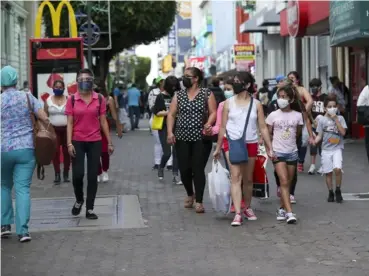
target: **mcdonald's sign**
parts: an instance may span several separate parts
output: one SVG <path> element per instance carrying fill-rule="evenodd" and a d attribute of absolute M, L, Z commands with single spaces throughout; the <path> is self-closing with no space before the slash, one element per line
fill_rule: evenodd
<path fill-rule="evenodd" d="M 66 8 L 67 6 L 69 17 L 70 33 L 72 38 L 77 38 L 78 36 L 77 26 L 76 19 L 73 7 L 71 5 L 68 0 L 61 0 L 56 9 L 49 0 L 44 0 L 39 6 L 35 22 L 35 32 L 34 34 L 35 38 L 41 38 L 41 32 L 42 18 L 45 6 L 48 6 L 51 15 L 53 35 L 56 36 L 60 36 L 60 28 L 61 12 L 65 4 Z"/>

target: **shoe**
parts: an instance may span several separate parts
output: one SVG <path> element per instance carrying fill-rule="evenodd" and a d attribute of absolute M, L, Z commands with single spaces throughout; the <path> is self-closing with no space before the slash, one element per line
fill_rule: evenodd
<path fill-rule="evenodd" d="M 298 163 L 297 167 L 297 171 L 301 173 L 302 172 L 304 172 L 304 164 L 300 163 Z"/>
<path fill-rule="evenodd" d="M 276 214 L 276 217 L 277 221 L 285 221 L 286 219 L 286 212 L 284 208 L 279 208 Z"/>
<path fill-rule="evenodd" d="M 59 185 L 61 182 L 61 180 L 60 173 L 55 173 L 55 178 L 54 183 L 55 185 Z"/>
<path fill-rule="evenodd" d="M 1 228 L 1 235 L 2 239 L 3 237 L 7 237 L 11 235 L 11 225 L 2 225 Z"/>
<path fill-rule="evenodd" d="M 102 178 L 102 175 L 98 175 L 97 180 L 98 183 L 100 183 Z"/>
<path fill-rule="evenodd" d="M 231 206 L 230 213 L 235 213 L 235 208 L 233 203 Z"/>
<path fill-rule="evenodd" d="M 82 201 L 83 202 L 78 202 L 76 201 L 72 209 L 72 211 L 71 211 L 73 216 L 78 216 L 80 213 L 84 202 Z"/>
<path fill-rule="evenodd" d="M 19 241 L 19 242 L 23 243 L 32 241 L 31 240 L 31 238 L 29 233 L 25 233 L 27 234 L 18 235 Z"/>
<path fill-rule="evenodd" d="M 64 183 L 66 183 L 70 182 L 69 176 L 69 172 L 67 171 L 63 173 L 63 177 Z"/>
<path fill-rule="evenodd" d="M 102 182 L 105 183 L 109 181 L 109 177 L 107 172 L 103 172 L 102 175 Z"/>
<path fill-rule="evenodd" d="M 298 221 L 297 220 L 294 214 L 292 213 L 286 213 L 286 218 L 287 224 L 294 224 Z"/>
<path fill-rule="evenodd" d="M 294 196 L 295 195 L 290 195 L 290 203 L 292 204 L 296 204 L 296 200 Z"/>
<path fill-rule="evenodd" d="M 168 171 L 172 171 L 173 167 L 174 166 L 168 166 L 166 167 Z"/>
<path fill-rule="evenodd" d="M 94 212 L 93 210 L 87 210 L 86 213 L 86 218 L 91 220 L 95 220 L 99 218 L 98 217 Z"/>
<path fill-rule="evenodd" d="M 173 184 L 178 185 L 182 185 L 183 184 L 181 180 L 178 176 L 173 176 Z"/>
<path fill-rule="evenodd" d="M 280 186 L 279 188 L 278 186 L 277 191 L 277 197 L 279 197 L 280 199 L 281 195 Z"/>
<path fill-rule="evenodd" d="M 256 215 L 255 215 L 253 210 L 250 208 L 246 208 L 243 213 L 243 214 L 245 218 L 246 219 L 252 221 L 258 220 L 257 219 Z"/>
<path fill-rule="evenodd" d="M 334 195 L 333 190 L 329 190 L 329 193 L 327 201 L 330 202 L 334 202 L 335 200 L 335 199 Z"/>
<path fill-rule="evenodd" d="M 158 176 L 159 180 L 163 180 L 164 176 L 164 172 L 163 168 L 159 168 L 158 171 Z"/>
<path fill-rule="evenodd" d="M 244 199 L 242 199 L 241 204 L 241 210 L 246 209 L 246 205 Z"/>
<path fill-rule="evenodd" d="M 314 164 L 311 164 L 311 165 L 308 172 L 309 175 L 314 175 L 316 171 L 316 168 Z"/>
<path fill-rule="evenodd" d="M 241 214 L 236 214 L 231 224 L 231 226 L 235 227 L 237 226 L 241 226 L 243 222 L 243 220 Z"/>
<path fill-rule="evenodd" d="M 335 191 L 336 202 L 338 203 L 342 203 L 343 199 L 342 195 L 341 190 L 338 186 Z"/>
<path fill-rule="evenodd" d="M 152 168 L 152 170 L 158 170 L 159 169 L 159 165 L 155 164 Z"/>

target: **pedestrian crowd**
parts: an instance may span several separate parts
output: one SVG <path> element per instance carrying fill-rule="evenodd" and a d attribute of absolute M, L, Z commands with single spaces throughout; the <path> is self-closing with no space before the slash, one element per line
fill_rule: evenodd
<path fill-rule="evenodd" d="M 20 242 L 31 241 L 28 226 L 30 218 L 30 187 L 37 162 L 35 155 L 38 145 L 35 140 L 32 116 L 53 127 L 56 137 L 56 152 L 52 159 L 55 175 L 54 184 L 72 181 L 76 200 L 71 209 L 72 216 L 79 216 L 85 203 L 86 208 L 85 219 L 98 219 L 94 206 L 99 182 L 109 182 L 109 160 L 114 151 L 110 130 L 115 123 L 116 134 L 121 138 L 129 123 L 132 131 L 139 129 L 139 121 L 145 109 L 149 115 L 153 144 L 154 158 L 153 167 L 160 181 L 164 180 L 165 169 L 171 172 L 173 184 L 183 185 L 187 196 L 184 201 L 184 208 L 194 208 L 196 213 L 205 213 L 203 200 L 206 183 L 205 168 L 211 155 L 217 162 L 223 156 L 230 175 L 231 212 L 235 214 L 231 226 L 241 226 L 244 220 L 258 220 L 252 206 L 255 165 L 260 146 L 264 145 L 268 157 L 273 165 L 280 203 L 276 212 L 276 220 L 296 224 L 297 218 L 292 209 L 292 204 L 296 204 L 295 190 L 298 180 L 298 172 L 303 172 L 307 148 L 310 147 L 311 164 L 308 172 L 313 175 L 317 172 L 325 175 L 328 192 L 327 201 L 341 203 L 343 199 L 341 194 L 344 140 L 347 130 L 347 120 L 344 84 L 337 78 L 331 78 L 332 86 L 328 94 L 323 92 L 321 79 L 312 79 L 307 89 L 302 86 L 298 72 L 293 71 L 285 76 L 277 76 L 275 88 L 269 87 L 269 81 L 265 80 L 262 87 L 257 92 L 254 78 L 250 72 L 239 72 L 226 80 L 215 78 L 209 88 L 205 86 L 202 71 L 195 67 L 187 68 L 180 79 L 173 76 L 156 78 L 147 96 L 147 110 L 145 105 L 146 99 L 133 83 L 128 88 L 119 83 L 110 97 L 104 84 L 94 85 L 94 74 L 88 69 L 81 69 L 77 75 L 78 91 L 72 95 L 66 94 L 63 80 L 55 80 L 52 87 L 53 93 L 42 106 L 29 90 L 17 90 L 18 75 L 15 69 L 6 65 L 1 72 L 1 237 L 9 236 L 14 219 L 11 189 L 15 188 L 15 227 Z M 369 161 L 369 89 L 366 85 L 358 100 L 358 119 L 365 127 L 367 152 Z M 87 160 L 87 196 L 84 196 L 85 157 Z M 319 153 L 321 160 L 321 168 L 316 170 L 316 161 Z M 62 159 L 63 165 L 62 175 L 60 165 Z M 69 173 L 70 165 L 72 169 L 71 179 Z"/>

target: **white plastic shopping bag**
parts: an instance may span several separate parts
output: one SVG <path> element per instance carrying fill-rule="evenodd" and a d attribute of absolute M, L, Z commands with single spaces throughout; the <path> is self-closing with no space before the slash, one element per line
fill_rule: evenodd
<path fill-rule="evenodd" d="M 218 162 L 214 160 L 212 164 L 212 170 L 208 174 L 209 194 L 213 207 L 216 212 L 221 212 L 227 214 L 230 208 L 230 197 L 231 199 L 230 190 L 230 185 L 229 172 Z"/>
<path fill-rule="evenodd" d="M 308 145 L 309 135 L 306 125 L 303 127 L 302 134 L 302 142 L 301 146 L 303 147 L 307 147 Z"/>

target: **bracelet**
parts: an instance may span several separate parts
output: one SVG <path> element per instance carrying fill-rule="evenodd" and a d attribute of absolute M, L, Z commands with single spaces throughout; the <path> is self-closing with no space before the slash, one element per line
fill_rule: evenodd
<path fill-rule="evenodd" d="M 110 146 L 114 147 L 114 145 L 112 144 L 108 144 L 108 146 Z"/>
<path fill-rule="evenodd" d="M 66 146 L 68 147 L 73 146 L 73 144 L 71 143 Z"/>

